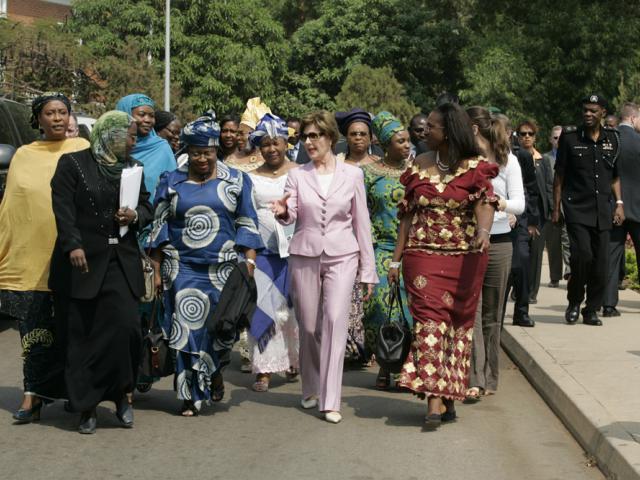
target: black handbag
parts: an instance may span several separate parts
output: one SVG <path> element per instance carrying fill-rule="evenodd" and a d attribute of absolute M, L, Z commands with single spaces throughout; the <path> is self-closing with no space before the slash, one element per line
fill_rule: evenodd
<path fill-rule="evenodd" d="M 404 313 L 399 283 L 394 283 L 390 285 L 389 304 L 387 319 L 380 328 L 378 333 L 376 351 L 376 360 L 381 368 L 391 373 L 399 373 L 408 356 L 412 341 L 412 333 Z M 393 320 L 393 308 L 396 303 L 399 311 L 399 319 Z"/>
<path fill-rule="evenodd" d="M 169 345 L 168 339 L 165 339 L 158 321 L 158 316 L 163 314 L 162 302 L 162 298 L 156 298 L 153 303 L 152 311 L 149 321 L 149 328 L 143 339 L 143 345 L 142 360 L 140 368 L 140 373 L 147 377 L 164 377 L 172 375 L 175 371 L 174 358 Z"/>

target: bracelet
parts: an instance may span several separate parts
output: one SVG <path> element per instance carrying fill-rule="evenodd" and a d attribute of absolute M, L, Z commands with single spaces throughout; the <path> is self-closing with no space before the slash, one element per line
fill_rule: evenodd
<path fill-rule="evenodd" d="M 134 210 L 134 215 L 135 215 L 133 220 L 132 222 L 133 224 L 137 224 L 138 222 L 138 214 L 137 210 L 134 209 L 133 212 Z"/>
<path fill-rule="evenodd" d="M 255 260 L 251 259 L 252 258 L 247 258 L 246 261 L 246 263 L 250 264 L 254 267 L 256 267 L 257 266 Z"/>
<path fill-rule="evenodd" d="M 618 205 L 622 205 L 624 204 L 623 200 L 616 200 L 616 204 Z"/>
<path fill-rule="evenodd" d="M 399 269 L 401 266 L 401 262 L 395 262 L 391 261 L 389 265 L 389 269 Z"/>
<path fill-rule="evenodd" d="M 479 229 L 481 233 L 482 232 L 489 234 L 487 235 L 491 235 L 491 232 L 485 228 L 481 228 Z"/>

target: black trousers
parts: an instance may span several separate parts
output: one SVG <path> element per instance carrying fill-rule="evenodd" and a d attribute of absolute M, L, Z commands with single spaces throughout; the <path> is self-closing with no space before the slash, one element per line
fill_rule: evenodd
<path fill-rule="evenodd" d="M 568 283 L 568 291 L 567 298 L 570 305 L 581 304 L 585 297 L 585 286 L 586 288 L 586 311 L 597 311 L 602 307 L 605 289 L 607 283 L 610 231 L 575 223 L 567 223 L 567 230 L 569 237 L 571 254 L 570 258 L 571 266 L 571 276 Z M 619 271 L 616 266 L 616 280 Z"/>
<path fill-rule="evenodd" d="M 518 224 L 511 232 L 512 238 L 513 250 L 511 268 L 505 296 L 505 306 L 512 288 L 513 288 L 515 299 L 513 318 L 517 319 L 523 315 L 528 314 L 529 308 L 530 288 L 529 284 L 530 278 L 530 252 L 531 248 L 530 237 L 527 227 Z M 506 307 L 503 311 L 505 313 Z"/>
<path fill-rule="evenodd" d="M 628 220 L 621 226 L 615 227 L 610 231 L 609 244 L 609 256 L 607 282 L 603 303 L 604 306 L 615 307 L 618 302 L 618 284 L 620 280 L 620 274 L 621 266 L 625 261 L 625 242 L 628 233 L 633 243 L 636 254 L 636 259 L 638 267 L 640 267 L 640 223 Z"/>

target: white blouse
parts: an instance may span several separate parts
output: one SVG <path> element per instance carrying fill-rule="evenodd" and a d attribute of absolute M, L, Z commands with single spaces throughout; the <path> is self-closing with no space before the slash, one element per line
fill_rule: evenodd
<path fill-rule="evenodd" d="M 259 225 L 259 231 L 265 246 L 268 250 L 274 253 L 279 253 L 282 258 L 288 257 L 289 241 L 293 232 L 293 226 L 284 227 L 276 220 L 270 207 L 272 202 L 282 198 L 284 194 L 284 189 L 288 175 L 283 175 L 276 178 L 270 178 L 253 173 L 249 173 L 253 186 L 253 194 Z"/>
<path fill-rule="evenodd" d="M 519 215 L 523 213 L 525 208 L 525 200 L 522 175 L 519 163 L 515 155 L 509 153 L 507 164 L 500 167 L 498 175 L 491 180 L 495 194 L 501 198 L 506 200 L 507 206 L 505 211 L 496 211 L 495 213 L 491 230 L 491 234 L 498 234 L 507 233 L 511 231 L 508 220 L 508 214 Z"/>

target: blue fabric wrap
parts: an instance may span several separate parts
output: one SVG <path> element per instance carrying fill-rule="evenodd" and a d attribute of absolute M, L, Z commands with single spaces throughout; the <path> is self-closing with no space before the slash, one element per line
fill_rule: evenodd
<path fill-rule="evenodd" d="M 183 143 L 188 145 L 202 147 L 219 146 L 220 128 L 217 122 L 210 116 L 203 116 L 189 123 L 184 127 L 180 137 Z"/>
<path fill-rule="evenodd" d="M 259 148 L 262 140 L 265 136 L 272 138 L 276 138 L 280 137 L 288 140 L 288 128 L 284 120 L 274 115 L 268 113 L 265 114 L 257 125 L 255 130 L 250 134 L 249 141 L 255 147 Z"/>
<path fill-rule="evenodd" d="M 289 292 L 288 263 L 287 259 L 283 259 L 277 254 L 267 254 L 265 249 L 256 257 L 256 268 L 266 275 L 272 282 L 269 288 L 275 288 L 279 294 L 286 298 L 290 306 Z M 251 322 L 250 331 L 252 336 L 256 341 L 260 352 L 262 353 L 275 332 L 275 319 L 261 308 L 261 302 L 259 302 Z M 265 287 L 258 284 L 258 289 Z"/>

